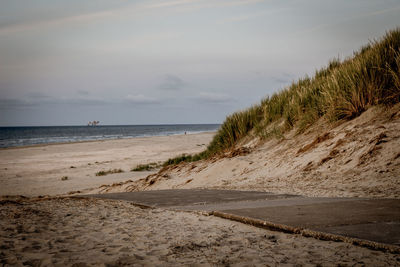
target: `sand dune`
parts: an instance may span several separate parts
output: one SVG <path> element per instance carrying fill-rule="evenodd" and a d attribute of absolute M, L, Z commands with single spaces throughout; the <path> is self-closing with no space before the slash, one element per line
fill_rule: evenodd
<path fill-rule="evenodd" d="M 160 172 L 128 172 L 137 164 L 162 161 L 183 153 L 195 153 L 203 150 L 212 137 L 211 133 L 194 135 L 144 138 L 0 150 L 0 195 L 55 195 L 76 191 L 97 193 L 174 188 L 201 188 L 246 189 L 313 196 L 339 196 L 400 197 L 400 105 L 389 110 L 371 109 L 358 118 L 337 126 L 319 124 L 308 132 L 297 136 L 293 131 L 283 139 L 263 142 L 250 138 L 225 155 L 205 161 L 185 163 L 165 169 Z M 344 243 L 317 240 L 300 236 L 269 231 L 214 217 L 193 213 L 154 209 L 141 209 L 126 202 L 106 200 L 72 199 L 68 197 L 31 199 L 4 197 L 0 204 L 0 263 L 5 265 L 60 266 L 82 266 L 161 265 L 165 266 L 188 265 L 279 266 L 306 265 L 397 266 L 400 261 L 399 255 L 370 250 Z M 125 173 L 96 177 L 96 171 L 122 168 Z M 68 176 L 68 180 L 62 181 L 61 176 Z"/>
<path fill-rule="evenodd" d="M 102 192 L 107 191 L 111 192 L 179 188 L 209 188 L 253 190 L 309 196 L 336 197 L 367 197 L 400 198 L 400 105 L 396 105 L 389 110 L 382 107 L 371 108 L 356 119 L 337 125 L 331 125 L 322 121 L 304 134 L 296 134 L 295 129 L 283 138 L 264 141 L 248 138 L 234 150 L 213 159 L 191 163 L 183 163 L 177 166 L 173 166 L 149 177 L 119 186 L 110 186 L 106 189 L 102 187 Z"/>

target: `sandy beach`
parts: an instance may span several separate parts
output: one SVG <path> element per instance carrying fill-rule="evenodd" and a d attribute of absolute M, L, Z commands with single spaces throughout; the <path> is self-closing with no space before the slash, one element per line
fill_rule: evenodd
<path fill-rule="evenodd" d="M 22 195 L 29 196 L 67 194 L 72 191 L 83 191 L 101 186 L 142 178 L 154 172 L 131 172 L 130 170 L 139 164 L 145 164 L 153 162 L 161 163 L 170 158 L 186 153 L 196 153 L 202 151 L 211 140 L 213 133 L 202 133 L 197 134 L 162 136 L 100 141 L 60 144 L 43 145 L 19 148 L 0 149 L 0 195 Z M 119 168 L 124 172 L 100 176 L 96 176 L 96 172 Z M 67 177 L 67 180 L 62 180 L 62 177 Z"/>
<path fill-rule="evenodd" d="M 376 251 L 346 243 L 319 240 L 298 235 L 271 231 L 195 212 L 187 212 L 162 209 L 143 209 L 125 201 L 85 199 L 68 197 L 68 192 L 95 193 L 128 191 L 126 187 L 141 183 L 145 177 L 157 172 L 131 172 L 130 169 L 138 164 L 160 162 L 183 153 L 195 153 L 203 150 L 212 138 L 213 133 L 198 134 L 63 144 L 7 149 L 0 150 L 0 195 L 4 196 L 0 200 L 0 263 L 6 266 L 138 266 L 294 266 L 395 266 L 400 264 L 400 256 L 387 252 Z M 202 173 L 201 165 L 189 170 L 190 165 L 184 164 L 175 170 L 187 169 L 180 174 L 188 177 L 178 177 L 169 170 L 170 179 L 155 182 L 154 188 L 223 187 L 214 185 L 221 182 L 220 177 L 228 178 L 226 172 L 230 173 L 239 189 L 256 189 L 236 181 L 231 168 L 257 168 L 256 159 L 264 152 L 260 150 L 249 159 L 249 155 L 243 155 L 235 159 L 227 158 L 215 163 L 202 163 L 205 171 L 209 168 L 212 172 Z M 101 176 L 95 175 L 98 171 L 119 168 L 125 172 Z M 186 180 L 197 172 L 206 178 L 194 179 L 192 184 Z M 273 189 L 256 182 L 260 190 Z M 303 194 L 312 193 L 304 186 Z M 275 188 L 277 193 L 288 188 Z M 8 197 L 3 195 L 25 195 L 29 197 L 12 196 Z M 68 180 L 62 180 L 62 176 L 67 176 Z M 38 198 L 32 196 L 51 195 Z M 226 188 L 233 187 L 225 183 Z"/>
<path fill-rule="evenodd" d="M 142 209 L 127 202 L 104 200 L 60 198 L 61 199 L 2 201 L 0 212 L 0 230 L 1 244 L 0 263 L 11 266 L 27 265 L 34 266 L 185 266 L 338 266 L 397 266 L 400 261 L 399 255 L 370 250 L 345 243 L 318 240 L 301 236 L 270 231 L 215 217 L 189 212 L 179 212 L 157 209 Z"/>
<path fill-rule="evenodd" d="M 337 266 L 400 266 L 400 1 L 352 1 L 178 0 L 116 1 L 59 1 L 0 1 L 0 267 L 19 266 L 45 267 L 132 266 Z"/>

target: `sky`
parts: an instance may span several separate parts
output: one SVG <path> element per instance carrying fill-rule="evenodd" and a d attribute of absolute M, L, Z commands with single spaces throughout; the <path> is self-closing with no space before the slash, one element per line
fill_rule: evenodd
<path fill-rule="evenodd" d="M 400 0 L 162 0 L 131 1 L 127 0 L 0 0 L 0 126 L 86 125 L 88 121 L 99 120 L 101 125 L 220 123 L 231 113 L 259 103 L 261 99 L 288 86 L 291 82 L 307 75 L 312 76 L 317 69 L 326 65 L 330 59 L 349 57 L 362 46 L 383 36 L 387 31 L 400 26 Z"/>

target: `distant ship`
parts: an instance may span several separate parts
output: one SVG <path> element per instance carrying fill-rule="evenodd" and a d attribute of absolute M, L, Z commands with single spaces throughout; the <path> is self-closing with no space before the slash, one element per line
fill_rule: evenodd
<path fill-rule="evenodd" d="M 96 126 L 101 122 L 97 121 L 89 121 L 87 125 L 88 126 Z"/>

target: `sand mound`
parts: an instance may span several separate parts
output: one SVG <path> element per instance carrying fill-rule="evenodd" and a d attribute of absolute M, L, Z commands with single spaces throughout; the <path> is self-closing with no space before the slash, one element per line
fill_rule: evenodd
<path fill-rule="evenodd" d="M 103 188 L 103 192 L 149 190 L 175 188 L 214 188 L 269 191 L 276 193 L 298 194 L 308 196 L 376 197 L 393 198 L 400 198 L 400 104 L 391 108 L 379 107 L 371 108 L 355 119 L 333 125 L 328 124 L 322 120 L 303 134 L 296 134 L 294 130 L 281 139 L 274 139 L 266 141 L 252 140 L 218 158 L 191 163 L 184 163 L 164 169 L 157 173 L 135 182 L 127 183 L 122 186 L 111 186 Z"/>

